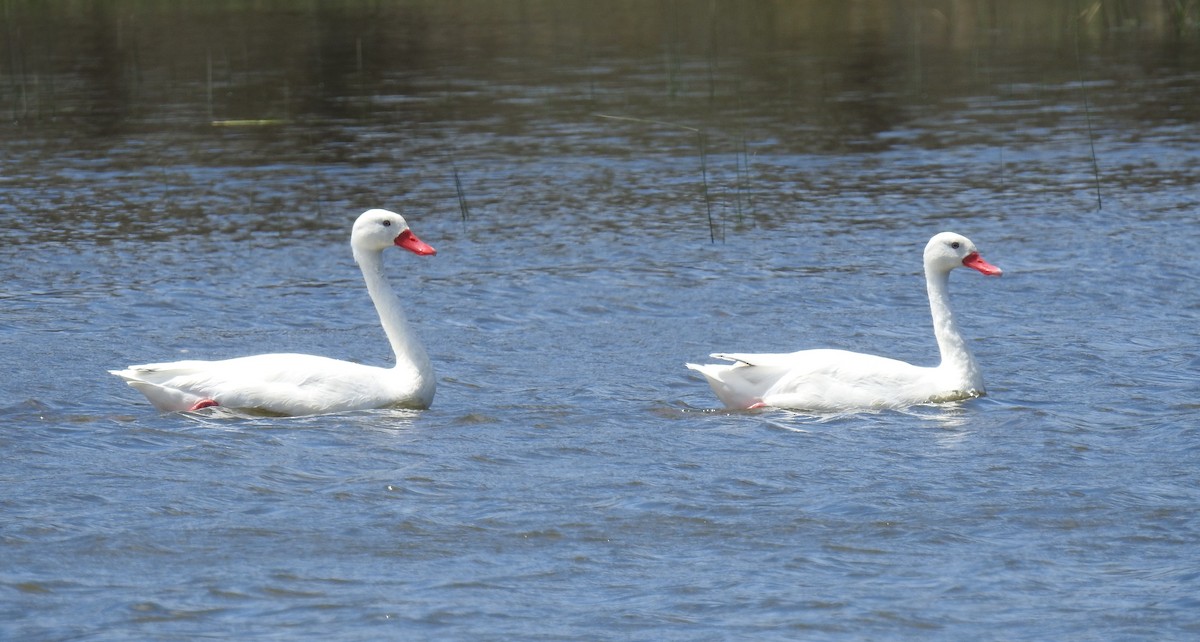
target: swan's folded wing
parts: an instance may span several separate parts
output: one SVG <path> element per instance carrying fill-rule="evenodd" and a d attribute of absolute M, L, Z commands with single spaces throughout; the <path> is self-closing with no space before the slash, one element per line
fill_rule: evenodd
<path fill-rule="evenodd" d="M 379 395 L 377 368 L 310 355 L 296 354 L 273 354 L 238 358 L 220 361 L 184 361 L 133 366 L 123 370 L 110 371 L 144 394 L 158 409 L 165 411 L 188 410 L 202 399 L 215 399 L 222 406 L 284 414 L 315 414 L 327 411 L 337 402 L 349 407 L 367 406 L 367 398 Z"/>
<path fill-rule="evenodd" d="M 874 407 L 894 405 L 900 400 L 918 397 L 923 393 L 912 388 L 921 386 L 930 370 L 888 358 L 834 349 L 817 349 L 786 353 L 716 353 L 711 357 L 734 362 L 730 364 L 692 365 L 688 366 L 704 374 L 716 394 L 727 406 L 745 408 L 761 403 L 769 406 L 823 411 L 843 409 L 847 407 Z"/>
<path fill-rule="evenodd" d="M 203 371 L 214 362 L 195 360 L 189 361 L 185 360 L 176 362 L 134 365 L 122 370 L 110 370 L 109 372 L 128 381 L 137 381 L 160 384 L 175 378 Z"/>
<path fill-rule="evenodd" d="M 710 357 L 745 365 L 752 366 L 789 366 L 794 363 L 796 353 L 712 353 Z"/>
<path fill-rule="evenodd" d="M 763 402 L 771 406 L 804 410 L 839 411 L 849 408 L 878 408 L 908 405 L 928 394 L 923 391 L 933 370 L 889 358 L 866 354 L 831 350 L 827 351 L 808 351 L 810 358 L 790 369 L 764 396 Z"/>

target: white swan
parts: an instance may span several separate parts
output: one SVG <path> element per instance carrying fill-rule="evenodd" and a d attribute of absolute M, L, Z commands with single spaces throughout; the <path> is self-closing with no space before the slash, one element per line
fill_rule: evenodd
<path fill-rule="evenodd" d="M 709 355 L 735 364 L 685 364 L 703 375 L 721 401 L 731 408 L 747 409 L 766 406 L 824 412 L 858 409 L 900 407 L 923 403 L 949 401 L 983 396 L 985 392 L 982 375 L 959 329 L 949 303 L 948 282 L 950 271 L 961 266 L 970 267 L 988 276 L 1000 276 L 1002 271 L 984 260 L 970 240 L 958 234 L 944 232 L 933 236 L 924 249 L 924 268 L 935 334 L 942 362 L 937 367 L 921 367 L 885 357 L 832 349 L 805 350 L 787 354 L 742 354 L 720 353 Z"/>
<path fill-rule="evenodd" d="M 436 391 L 432 366 L 424 348 L 408 327 L 400 301 L 383 274 L 382 250 L 395 245 L 422 256 L 436 254 L 435 250 L 415 236 L 402 216 L 386 210 L 372 209 L 359 216 L 352 229 L 351 246 L 397 361 L 392 368 L 375 367 L 318 356 L 299 354 L 267 354 L 215 361 L 194 360 L 131 366 L 124 370 L 110 371 L 144 394 L 154 406 L 163 411 L 192 411 L 211 406 L 221 406 L 254 412 L 294 416 L 386 407 L 428 408 Z"/>

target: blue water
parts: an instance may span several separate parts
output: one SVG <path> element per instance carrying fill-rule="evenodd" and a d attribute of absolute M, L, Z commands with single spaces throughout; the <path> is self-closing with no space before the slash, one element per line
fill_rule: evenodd
<path fill-rule="evenodd" d="M 814 81 L 806 52 L 764 45 L 791 86 L 726 48 L 718 59 L 680 47 L 606 44 L 568 55 L 570 35 L 551 30 L 554 44 L 495 44 L 513 59 L 435 41 L 414 67 L 390 68 L 366 50 L 367 75 L 325 90 L 335 107 L 312 107 L 299 84 L 286 110 L 268 83 L 262 108 L 215 117 L 278 117 L 280 122 L 210 126 L 207 113 L 239 106 L 206 99 L 202 54 L 164 71 L 146 50 L 132 110 L 100 132 L 86 90 L 40 77 L 42 113 L 16 109 L 15 81 L 6 85 L 0 295 L 0 483 L 0 638 L 17 640 L 376 639 L 1191 639 L 1200 634 L 1200 283 L 1195 274 L 1200 165 L 1195 58 L 1129 61 L 1137 48 L 1103 47 L 1085 56 L 1086 98 L 1074 60 L 975 49 L 975 64 L 939 84 L 929 79 L 961 59 L 935 47 L 922 53 L 920 78 L 903 59 L 882 61 L 908 71 L 854 89 L 835 70 Z M 349 225 L 363 208 L 400 210 L 438 256 L 387 255 L 387 266 L 439 374 L 433 408 L 285 419 L 227 413 L 159 414 L 105 369 L 150 361 L 295 350 L 384 365 L 390 353 L 348 248 Z M 723 411 L 703 381 L 682 367 L 713 352 L 842 347 L 929 364 L 936 358 L 919 259 L 927 238 L 942 229 L 966 233 L 1005 276 L 952 275 L 953 300 L 987 381 L 990 396 L 959 404 L 847 415 Z M 215 47 L 218 80 L 227 54 L 233 95 L 240 55 Z"/>

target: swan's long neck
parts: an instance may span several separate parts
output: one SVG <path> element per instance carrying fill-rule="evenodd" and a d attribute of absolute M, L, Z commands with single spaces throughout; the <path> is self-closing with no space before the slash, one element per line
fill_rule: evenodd
<path fill-rule="evenodd" d="M 941 358 L 940 370 L 944 371 L 958 379 L 965 388 L 982 390 L 983 384 L 981 373 L 960 331 L 949 301 L 949 271 L 933 270 L 926 269 L 926 278 L 934 331 Z"/>
<path fill-rule="evenodd" d="M 432 372 L 431 362 L 423 346 L 410 328 L 398 297 L 385 277 L 383 270 L 382 251 L 360 250 L 354 247 L 354 256 L 362 271 L 369 294 L 374 303 L 382 325 L 396 358 L 395 370 L 410 370 L 419 378 L 424 378 Z"/>

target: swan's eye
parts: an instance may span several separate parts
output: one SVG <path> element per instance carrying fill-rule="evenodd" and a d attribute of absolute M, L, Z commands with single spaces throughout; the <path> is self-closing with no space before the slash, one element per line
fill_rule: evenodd
<path fill-rule="evenodd" d="M 954 249 L 959 249 L 960 247 L 960 243 L 956 241 L 950 244 L 950 246 Z"/>
<path fill-rule="evenodd" d="M 393 223 L 389 220 L 385 220 L 380 223 L 385 227 L 390 227 Z M 957 248 L 957 243 L 956 246 Z"/>

